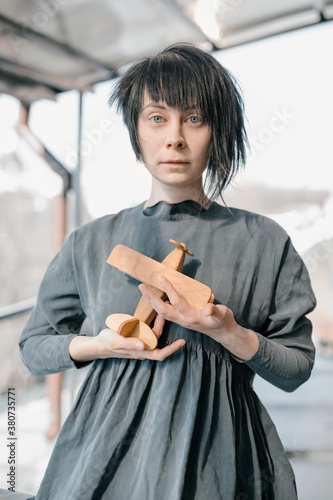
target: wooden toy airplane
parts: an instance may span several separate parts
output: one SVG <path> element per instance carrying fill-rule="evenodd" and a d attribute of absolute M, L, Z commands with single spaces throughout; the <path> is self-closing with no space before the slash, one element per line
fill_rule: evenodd
<path fill-rule="evenodd" d="M 123 245 L 118 245 L 114 247 L 107 260 L 108 263 L 130 276 L 146 284 L 164 301 L 167 297 L 158 280 L 159 276 L 166 277 L 179 293 L 192 305 L 201 309 L 209 302 L 214 302 L 214 296 L 209 287 L 181 273 L 185 258 L 185 253 L 194 256 L 192 252 L 188 250 L 185 243 L 179 243 L 172 239 L 168 240 L 177 247 L 160 263 L 142 254 Z M 145 344 L 145 349 L 152 350 L 157 346 L 157 338 L 149 325 L 156 315 L 156 311 L 150 306 L 143 295 L 133 316 L 126 314 L 113 314 L 107 317 L 106 321 L 106 325 L 120 334 L 124 336 L 136 337 L 142 340 Z"/>

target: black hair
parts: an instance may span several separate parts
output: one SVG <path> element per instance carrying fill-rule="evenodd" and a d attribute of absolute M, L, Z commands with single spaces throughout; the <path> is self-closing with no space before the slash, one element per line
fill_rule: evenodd
<path fill-rule="evenodd" d="M 244 105 L 238 84 L 234 77 L 210 54 L 190 44 L 181 43 L 170 46 L 155 56 L 146 58 L 135 64 L 116 82 L 111 91 L 109 99 L 109 105 L 116 104 L 118 112 L 122 113 L 124 122 L 128 129 L 132 146 L 138 161 L 144 161 L 139 141 L 137 129 L 138 119 L 142 109 L 144 93 L 147 92 L 153 102 L 165 101 L 168 106 L 176 108 L 182 111 L 194 107 L 201 111 L 204 121 L 212 127 L 212 140 L 206 173 L 205 186 L 211 199 L 222 196 L 222 192 L 238 171 L 245 163 L 246 155 L 247 138 L 244 121 Z"/>

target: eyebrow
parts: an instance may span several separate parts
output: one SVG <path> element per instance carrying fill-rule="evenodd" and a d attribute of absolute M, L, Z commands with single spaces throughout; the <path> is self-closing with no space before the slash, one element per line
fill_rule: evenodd
<path fill-rule="evenodd" d="M 161 109 L 166 109 L 166 106 L 156 103 L 152 102 L 149 103 L 143 108 L 142 109 L 143 112 L 146 108 L 150 107 L 153 107 Z"/>
<path fill-rule="evenodd" d="M 146 105 L 146 106 L 142 108 L 142 112 L 143 111 L 147 108 L 152 107 L 160 109 L 164 109 L 165 110 L 167 109 L 165 105 L 160 104 L 153 102 L 151 102 Z M 197 110 L 196 111 L 199 109 L 195 106 L 191 107 L 189 107 L 184 110 L 184 111 L 188 112 L 187 111 Z"/>

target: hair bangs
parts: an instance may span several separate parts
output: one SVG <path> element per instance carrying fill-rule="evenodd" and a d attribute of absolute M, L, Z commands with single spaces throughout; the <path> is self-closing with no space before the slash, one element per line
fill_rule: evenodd
<path fill-rule="evenodd" d="M 184 111 L 191 109 L 196 109 L 200 110 L 205 120 L 209 117 L 204 116 L 207 109 L 207 95 L 206 90 L 200 83 L 200 79 L 195 67 L 180 55 L 176 53 L 168 53 L 164 53 L 150 61 L 146 71 L 143 75 L 144 80 L 144 88 L 151 100 L 154 102 L 164 101 L 169 106 Z"/>

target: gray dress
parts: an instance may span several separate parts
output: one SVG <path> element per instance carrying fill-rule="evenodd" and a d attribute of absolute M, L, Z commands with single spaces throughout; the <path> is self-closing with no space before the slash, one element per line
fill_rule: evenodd
<path fill-rule="evenodd" d="M 95 336 L 105 327 L 105 318 L 112 313 L 134 313 L 141 296 L 138 282 L 105 263 L 115 244 L 122 243 L 161 262 L 173 248 L 168 238 L 186 243 L 196 256 L 187 258 L 182 272 L 210 286 L 216 298 L 216 303 L 224 304 L 232 310 L 238 323 L 257 332 L 260 349 L 248 362 L 240 362 L 218 343 L 205 335 L 168 322 L 158 344 L 162 347 L 180 338 L 186 339 L 186 345 L 163 362 L 117 359 L 97 360 L 92 363 L 72 409 L 60 433 L 36 499 L 41 500 L 263 500 L 293 500 L 297 498 L 294 476 L 272 421 L 251 387 L 255 373 L 284 390 L 293 391 L 310 377 L 314 356 L 310 321 L 304 317 L 316 305 L 306 268 L 283 229 L 270 219 L 243 210 L 229 209 L 213 203 L 207 211 L 193 201 L 174 204 L 160 202 L 144 211 L 143 204 L 93 221 L 71 234 L 49 266 L 40 288 L 38 302 L 21 336 L 20 345 L 22 360 L 33 374 L 55 373 L 76 366 L 67 353 L 69 342 L 80 331 L 83 320 L 89 316 Z"/>

